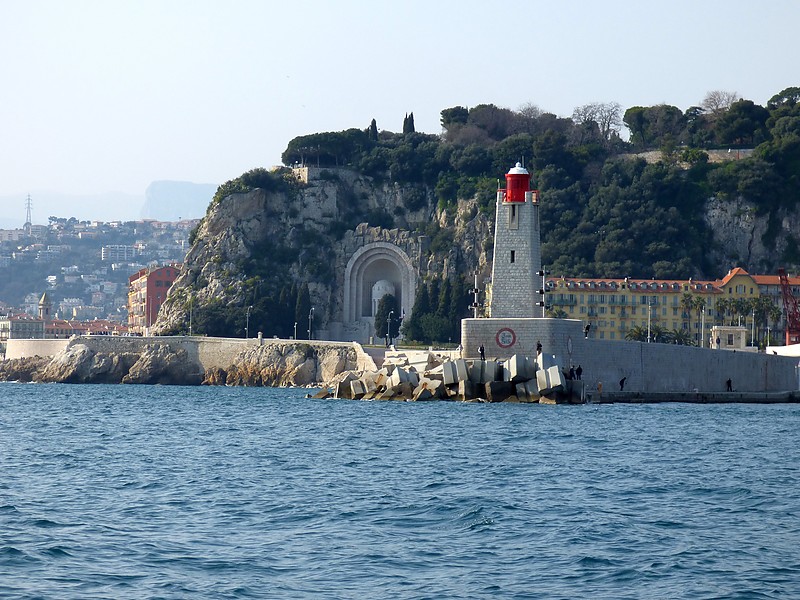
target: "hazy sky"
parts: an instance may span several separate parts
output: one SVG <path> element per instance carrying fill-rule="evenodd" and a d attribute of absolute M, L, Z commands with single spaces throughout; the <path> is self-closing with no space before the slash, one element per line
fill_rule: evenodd
<path fill-rule="evenodd" d="M 785 87 L 800 85 L 796 31 L 800 18 L 800 1 L 676 0 L 665 2 L 614 0 L 493 2 L 466 0 L 348 0 L 281 3 L 263 0 L 0 0 L 0 198 L 2 213 L 23 211 L 25 195 L 54 191 L 73 195 L 74 209 L 95 210 L 98 200 L 88 196 L 113 191 L 140 196 L 151 181 L 165 179 L 219 184 L 254 167 L 276 165 L 289 140 L 300 134 L 367 127 L 373 117 L 381 130 L 401 131 L 404 114 L 413 111 L 417 131 L 439 134 L 441 109 L 488 103 L 515 109 L 528 102 L 561 116 L 571 116 L 574 107 L 591 102 L 618 102 L 624 107 L 668 103 L 683 109 L 699 104 L 709 90 L 733 91 L 761 105 Z M 121 201 L 118 218 L 130 218 L 140 208 Z"/>

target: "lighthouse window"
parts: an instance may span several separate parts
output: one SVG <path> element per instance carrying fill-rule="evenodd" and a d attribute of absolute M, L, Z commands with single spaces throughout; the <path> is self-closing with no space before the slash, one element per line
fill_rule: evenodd
<path fill-rule="evenodd" d="M 513 263 L 515 262 L 515 251 L 513 250 L 511 251 L 510 252 L 510 262 Z"/>
<path fill-rule="evenodd" d="M 518 218 L 517 207 L 515 204 L 511 204 L 510 209 L 508 214 L 509 216 L 508 227 L 513 230 L 518 229 Z"/>

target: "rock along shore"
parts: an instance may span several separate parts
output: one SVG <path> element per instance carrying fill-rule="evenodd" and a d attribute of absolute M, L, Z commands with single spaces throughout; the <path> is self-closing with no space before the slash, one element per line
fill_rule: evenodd
<path fill-rule="evenodd" d="M 74 336 L 62 351 L 51 357 L 34 356 L 0 362 L 0 381 L 11 381 L 53 383 L 99 383 L 195 385 L 286 386 L 305 387 L 319 385 L 345 371 L 359 368 L 359 360 L 364 361 L 363 352 L 358 345 L 344 343 L 308 342 L 281 340 L 229 340 L 177 337 L 125 338 Z"/>

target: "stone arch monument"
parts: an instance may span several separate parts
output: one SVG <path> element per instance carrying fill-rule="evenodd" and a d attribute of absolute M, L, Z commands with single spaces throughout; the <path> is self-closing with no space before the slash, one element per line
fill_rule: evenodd
<path fill-rule="evenodd" d="M 365 332 L 367 337 L 373 334 L 375 311 L 377 302 L 374 296 L 392 292 L 397 301 L 400 313 L 399 318 L 403 313 L 410 314 L 412 309 L 416 291 L 416 274 L 411 260 L 402 248 L 387 242 L 374 242 L 365 245 L 356 250 L 348 262 L 345 270 L 343 290 L 343 320 L 348 329 L 358 329 Z"/>

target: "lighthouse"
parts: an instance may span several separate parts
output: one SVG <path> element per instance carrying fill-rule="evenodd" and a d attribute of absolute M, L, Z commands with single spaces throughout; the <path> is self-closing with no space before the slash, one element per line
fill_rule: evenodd
<path fill-rule="evenodd" d="M 506 188 L 497 191 L 492 280 L 491 318 L 531 318 L 535 316 L 537 303 L 542 297 L 539 293 L 542 280 L 536 275 L 541 269 L 541 254 L 538 192 L 530 189 L 531 177 L 529 172 L 518 162 L 506 175 Z"/>

